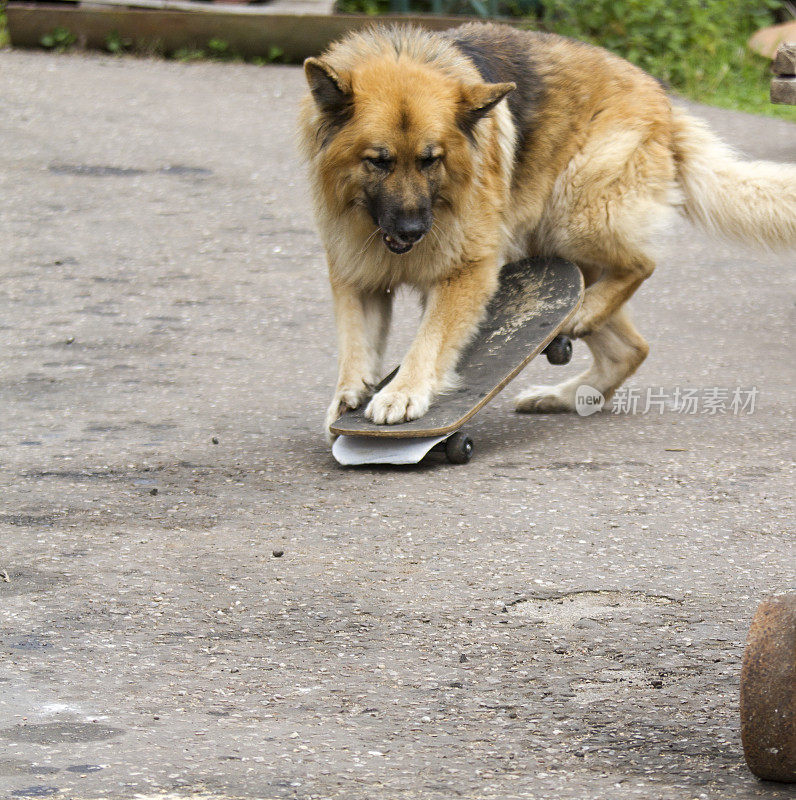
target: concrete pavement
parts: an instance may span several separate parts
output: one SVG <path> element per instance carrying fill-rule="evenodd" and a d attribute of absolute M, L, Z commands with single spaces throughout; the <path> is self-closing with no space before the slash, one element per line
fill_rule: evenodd
<path fill-rule="evenodd" d="M 586 362 L 582 344 L 566 369 L 536 362 L 470 426 L 478 448 L 470 465 L 425 464 L 413 469 L 341 469 L 332 459 L 319 429 L 334 381 L 334 335 L 324 264 L 294 146 L 294 122 L 303 79 L 300 69 L 3 51 L 0 62 L 0 797 L 30 797 L 387 798 L 570 798 L 574 800 L 786 798 L 787 787 L 759 783 L 745 770 L 738 731 L 738 683 L 745 631 L 761 596 L 794 587 L 793 446 L 793 256 L 747 252 L 678 223 L 666 236 L 658 270 L 639 293 L 634 314 L 653 349 L 632 387 L 758 388 L 753 414 L 600 414 L 587 418 L 519 416 L 511 412 L 511 397 L 522 385 L 558 379 Z M 752 156 L 796 161 L 796 125 L 699 107 L 720 134 Z M 404 297 L 391 361 L 408 341 L 416 312 Z"/>

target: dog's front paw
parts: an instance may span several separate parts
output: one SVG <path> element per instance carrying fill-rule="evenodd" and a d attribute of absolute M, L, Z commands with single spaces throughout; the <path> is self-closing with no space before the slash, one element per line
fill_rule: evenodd
<path fill-rule="evenodd" d="M 365 411 L 365 416 L 377 424 L 394 424 L 420 418 L 427 412 L 431 402 L 432 396 L 430 389 L 407 389 L 393 388 L 389 385 L 373 396 Z"/>
<path fill-rule="evenodd" d="M 364 384 L 359 388 L 341 388 L 336 391 L 333 399 L 327 410 L 324 425 L 324 430 L 328 439 L 332 440 L 336 437 L 329 430 L 330 426 L 343 414 L 347 411 L 358 408 L 369 393 L 368 387 Z"/>

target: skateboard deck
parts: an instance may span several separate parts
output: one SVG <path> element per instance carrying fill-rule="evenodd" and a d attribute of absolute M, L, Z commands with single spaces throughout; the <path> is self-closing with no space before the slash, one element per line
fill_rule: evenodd
<path fill-rule="evenodd" d="M 463 352 L 457 368 L 461 380 L 458 388 L 437 397 L 428 412 L 419 419 L 392 425 L 377 425 L 364 417 L 366 404 L 341 416 L 329 429 L 338 436 L 333 452 L 341 463 L 416 463 L 422 456 L 412 461 L 366 461 L 369 446 L 375 456 L 393 453 L 400 455 L 407 443 L 394 440 L 426 439 L 430 448 L 457 431 L 514 378 L 532 359 L 546 348 L 575 313 L 583 296 L 583 280 L 580 270 L 571 262 L 555 257 L 519 260 L 505 265 L 501 271 L 499 288 L 489 304 L 478 334 Z M 397 368 L 378 385 L 377 390 L 389 383 Z M 414 442 L 414 451 L 421 451 L 420 442 Z M 376 439 L 393 440 L 377 444 Z M 360 437 L 368 437 L 369 442 L 362 441 Z"/>

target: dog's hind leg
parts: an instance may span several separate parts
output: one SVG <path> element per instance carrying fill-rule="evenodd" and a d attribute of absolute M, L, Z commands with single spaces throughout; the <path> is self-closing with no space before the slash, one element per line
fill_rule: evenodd
<path fill-rule="evenodd" d="M 557 385 L 543 386 L 533 386 L 515 398 L 515 410 L 528 413 L 570 412 L 575 410 L 576 389 L 585 384 L 599 391 L 608 400 L 622 383 L 637 370 L 646 357 L 649 349 L 647 343 L 633 325 L 626 310 L 621 307 L 595 332 L 583 337 L 593 356 L 593 365 L 582 374 Z"/>
<path fill-rule="evenodd" d="M 594 333 L 624 305 L 656 268 L 650 245 L 652 236 L 671 216 L 671 202 L 675 199 L 674 184 L 675 168 L 667 134 L 662 125 L 650 123 L 620 126 L 615 121 L 596 122 L 590 132 L 590 138 L 557 178 L 535 234 L 543 250 L 570 259 L 597 278 L 587 286 L 582 305 L 565 332 L 579 339 Z"/>
<path fill-rule="evenodd" d="M 586 289 L 581 306 L 572 322 L 563 332 L 575 338 L 584 338 L 599 331 L 602 325 L 618 312 L 653 271 L 655 266 L 654 262 L 639 251 L 631 257 L 622 258 L 614 255 L 609 269 L 605 270 L 602 277 Z"/>

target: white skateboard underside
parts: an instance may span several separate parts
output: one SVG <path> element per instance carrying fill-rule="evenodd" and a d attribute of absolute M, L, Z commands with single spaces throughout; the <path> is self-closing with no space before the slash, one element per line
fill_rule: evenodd
<path fill-rule="evenodd" d="M 405 438 L 340 435 L 332 445 L 332 454 L 341 465 L 350 466 L 369 464 L 416 464 L 438 443 L 448 438 L 449 434 L 444 436 L 413 438 L 409 437 Z"/>

